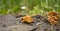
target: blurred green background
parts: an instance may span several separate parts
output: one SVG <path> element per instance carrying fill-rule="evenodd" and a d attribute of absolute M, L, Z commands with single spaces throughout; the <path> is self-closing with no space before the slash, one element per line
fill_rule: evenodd
<path fill-rule="evenodd" d="M 30 15 L 34 15 L 38 14 L 45 15 L 47 11 L 48 12 L 51 11 L 55 11 L 59 13 L 60 13 L 60 0 L 0 0 L 0 14 L 13 14 L 17 15 L 17 14 Z"/>

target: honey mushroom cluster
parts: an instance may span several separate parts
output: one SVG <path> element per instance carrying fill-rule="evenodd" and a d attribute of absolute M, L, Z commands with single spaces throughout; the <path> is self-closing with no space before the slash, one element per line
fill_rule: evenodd
<path fill-rule="evenodd" d="M 54 12 L 49 12 L 48 15 L 48 21 L 51 22 L 49 23 L 53 25 L 56 24 L 54 25 L 58 24 L 59 17 L 58 13 Z"/>
<path fill-rule="evenodd" d="M 27 16 L 29 15 L 22 17 L 22 22 L 26 22 L 31 23 L 33 22 L 33 20 L 32 16 Z"/>

